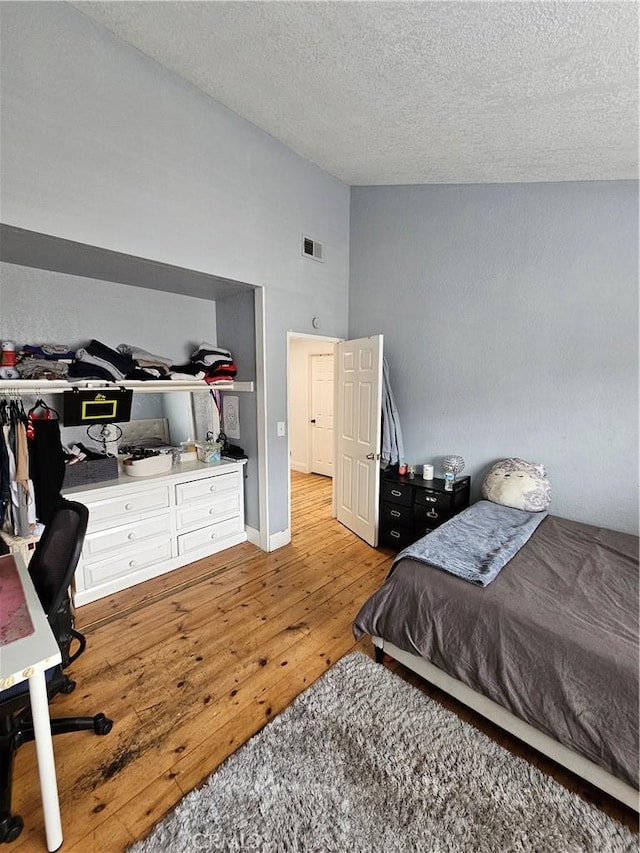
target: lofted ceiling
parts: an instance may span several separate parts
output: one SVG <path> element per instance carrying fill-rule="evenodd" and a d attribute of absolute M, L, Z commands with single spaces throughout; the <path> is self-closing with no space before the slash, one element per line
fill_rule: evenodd
<path fill-rule="evenodd" d="M 306 1 L 183 2 L 102 2 L 71 3 L 97 23 L 349 185 L 518 182 L 627 179 L 638 177 L 638 6 L 637 2 L 462 2 Z"/>

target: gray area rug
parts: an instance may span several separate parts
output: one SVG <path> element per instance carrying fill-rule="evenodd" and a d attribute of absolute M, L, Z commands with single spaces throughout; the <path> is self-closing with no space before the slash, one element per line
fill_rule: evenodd
<path fill-rule="evenodd" d="M 365 655 L 355 651 L 339 662 L 283 712 L 225 762 L 201 788 L 190 793 L 154 829 L 148 838 L 129 849 L 134 853 L 174 853 L 198 851 L 226 851 L 276 853 L 287 851 L 357 852 L 386 851 L 433 853 L 437 851 L 492 853 L 511 851 L 561 853 L 579 851 L 638 851 L 636 835 L 509 752 Z"/>

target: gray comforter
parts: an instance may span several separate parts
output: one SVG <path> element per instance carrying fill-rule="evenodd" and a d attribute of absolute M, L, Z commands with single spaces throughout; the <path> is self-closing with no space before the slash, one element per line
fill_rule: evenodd
<path fill-rule="evenodd" d="M 424 657 L 441 669 L 506 708 L 520 718 L 638 788 L 638 680 L 639 658 L 638 599 L 638 538 L 547 515 L 529 540 L 487 588 L 479 588 L 454 576 L 409 559 L 402 559 L 394 568 L 384 585 L 363 605 L 354 622 L 354 634 L 358 639 L 366 633 L 384 638 L 404 650 Z"/>

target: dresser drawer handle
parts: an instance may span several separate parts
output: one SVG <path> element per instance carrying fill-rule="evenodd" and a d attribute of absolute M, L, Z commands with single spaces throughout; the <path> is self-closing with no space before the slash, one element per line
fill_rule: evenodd
<path fill-rule="evenodd" d="M 215 485 L 211 485 L 209 489 L 210 492 L 215 492 L 217 488 L 217 486 Z"/>
<path fill-rule="evenodd" d="M 132 532 L 128 534 L 128 539 L 131 540 L 135 540 L 136 538 L 136 533 L 134 532 Z"/>
<path fill-rule="evenodd" d="M 133 510 L 135 505 L 132 503 L 126 503 L 124 508 L 128 511 Z"/>
<path fill-rule="evenodd" d="M 216 513 L 216 509 L 215 508 L 211 508 L 209 511 L 209 512 L 210 515 L 214 515 Z"/>
<path fill-rule="evenodd" d="M 215 532 L 210 534 L 210 539 L 215 539 L 217 535 Z"/>
<path fill-rule="evenodd" d="M 131 560 L 128 564 L 131 568 L 135 567 L 137 565 L 137 561 L 135 560 Z"/>
<path fill-rule="evenodd" d="M 394 530 L 391 530 L 390 533 L 391 536 L 395 538 L 400 538 L 400 533 Z"/>
<path fill-rule="evenodd" d="M 391 490 L 391 494 L 396 497 L 400 497 L 402 494 L 402 492 L 395 490 Z"/>
<path fill-rule="evenodd" d="M 391 510 L 390 513 L 391 516 L 395 517 L 399 517 L 401 516 L 401 512 L 395 510 Z"/>

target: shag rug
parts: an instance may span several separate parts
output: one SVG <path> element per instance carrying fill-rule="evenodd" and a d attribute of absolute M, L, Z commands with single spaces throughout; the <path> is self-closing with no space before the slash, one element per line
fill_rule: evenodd
<path fill-rule="evenodd" d="M 157 824 L 149 837 L 130 848 L 131 853 L 194 853 L 198 851 L 226 851 L 272 853 L 348 853 L 390 853 L 434 853 L 438 851 L 492 853 L 508 851 L 565 853 L 639 850 L 637 836 L 477 730 L 365 655 L 355 651 L 340 661 L 284 711 L 226 761 L 201 788 L 188 793 L 174 811 Z"/>

